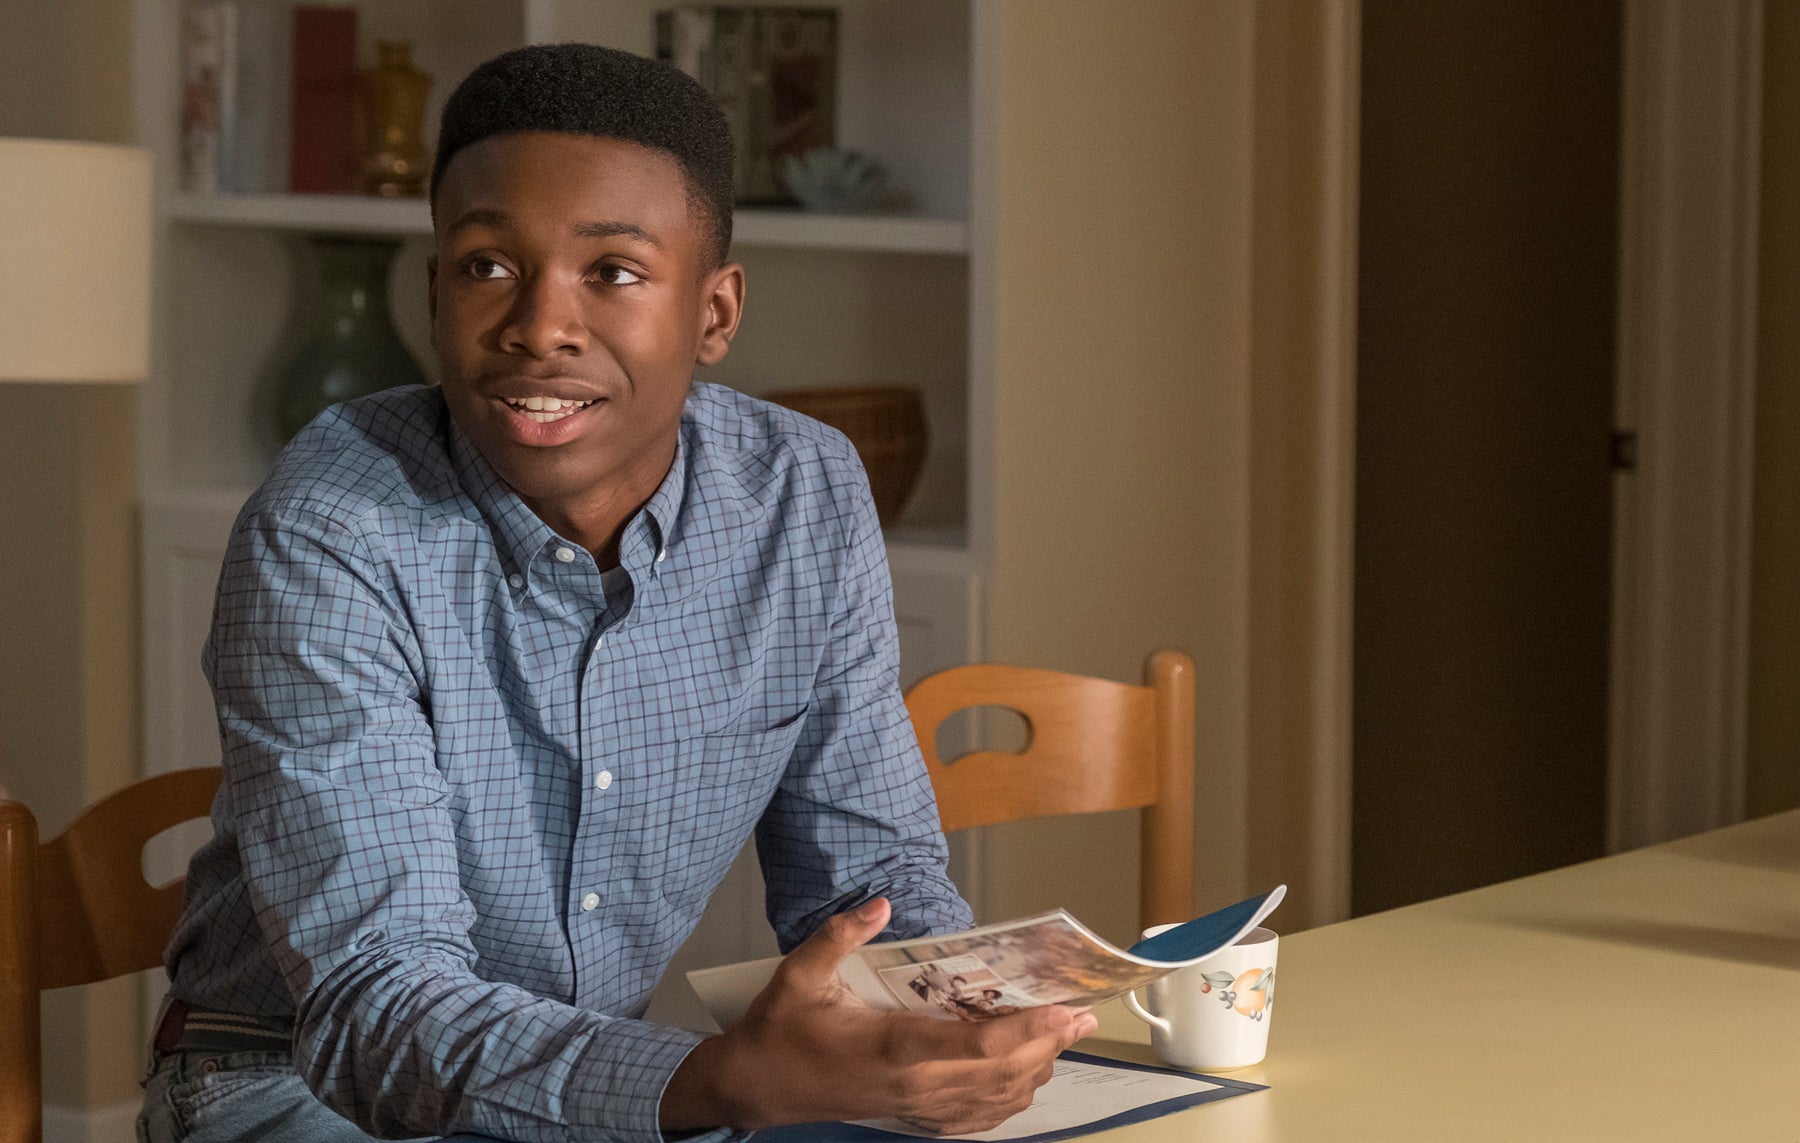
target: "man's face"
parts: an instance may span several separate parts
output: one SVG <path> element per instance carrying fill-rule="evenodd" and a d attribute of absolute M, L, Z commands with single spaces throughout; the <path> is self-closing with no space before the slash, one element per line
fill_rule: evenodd
<path fill-rule="evenodd" d="M 662 152 L 611 138 L 540 133 L 491 136 L 456 153 L 436 190 L 436 248 L 428 269 L 433 345 L 439 357 L 442 387 L 450 413 L 504 480 L 532 505 L 567 509 L 592 498 L 632 493 L 646 498 L 666 473 L 694 366 L 723 358 L 741 311 L 742 275 L 738 266 L 712 268 L 708 235 L 690 205 L 679 161 Z"/>

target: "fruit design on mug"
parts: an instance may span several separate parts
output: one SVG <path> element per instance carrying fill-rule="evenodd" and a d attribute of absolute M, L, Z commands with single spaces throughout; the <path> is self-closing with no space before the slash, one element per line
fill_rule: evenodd
<path fill-rule="evenodd" d="M 1275 971 L 1271 968 L 1251 968 L 1240 974 L 1223 971 L 1205 972 L 1203 976 L 1202 995 L 1215 995 L 1228 1009 L 1259 1022 L 1264 1018 L 1274 998 Z"/>

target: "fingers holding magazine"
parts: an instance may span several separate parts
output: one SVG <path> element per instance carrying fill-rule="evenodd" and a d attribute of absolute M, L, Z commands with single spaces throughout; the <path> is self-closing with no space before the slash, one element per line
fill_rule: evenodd
<path fill-rule="evenodd" d="M 1090 1013 L 1058 1005 L 1008 1009 L 1001 991 L 947 972 L 918 986 L 942 997 L 925 1002 L 943 1009 L 935 1014 L 874 1009 L 846 985 L 839 971 L 845 961 L 883 929 L 889 917 L 889 903 L 880 898 L 833 918 L 776 966 L 772 977 L 728 1031 L 697 1046 L 671 1080 L 661 1105 L 664 1130 L 727 1126 L 750 1129 L 791 1123 L 894 1117 L 942 1135 L 991 1128 L 1030 1104 L 1035 1089 L 1050 1078 L 1055 1056 L 1098 1026 Z"/>

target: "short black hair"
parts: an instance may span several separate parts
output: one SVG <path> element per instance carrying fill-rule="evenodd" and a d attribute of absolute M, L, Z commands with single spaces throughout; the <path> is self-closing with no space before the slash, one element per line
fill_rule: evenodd
<path fill-rule="evenodd" d="M 664 151 L 679 161 L 687 178 L 689 203 L 709 229 L 714 265 L 723 264 L 730 248 L 734 194 L 732 135 L 723 114 L 705 88 L 675 67 L 619 50 L 583 43 L 537 44 L 512 50 L 478 65 L 455 89 L 443 107 L 429 195 L 434 211 L 437 190 L 450 160 L 463 148 L 494 135 L 519 132 L 546 132 L 609 137 Z"/>

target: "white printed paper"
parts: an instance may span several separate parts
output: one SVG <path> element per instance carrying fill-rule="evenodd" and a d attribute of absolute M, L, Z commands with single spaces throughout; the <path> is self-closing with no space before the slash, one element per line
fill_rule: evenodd
<path fill-rule="evenodd" d="M 1014 1140 L 1092 1124 L 1163 1101 L 1222 1088 L 1204 1077 L 1122 1069 L 1066 1059 L 1055 1060 L 1052 1079 L 1038 1090 L 1031 1106 L 998 1127 L 982 1133 L 952 1137 L 936 1136 L 892 1119 L 862 1121 L 867 1126 L 910 1136 L 988 1141 Z"/>

